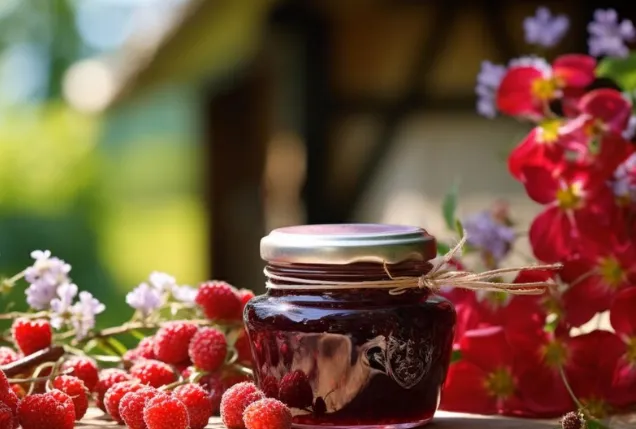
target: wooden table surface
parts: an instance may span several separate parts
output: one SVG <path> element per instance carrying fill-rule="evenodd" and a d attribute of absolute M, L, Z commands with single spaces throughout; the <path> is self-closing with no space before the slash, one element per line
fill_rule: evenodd
<path fill-rule="evenodd" d="M 557 420 L 541 420 L 521 419 L 497 416 L 482 416 L 439 411 L 432 422 L 425 428 L 436 429 L 547 429 L 552 429 L 561 428 Z M 118 428 L 123 428 L 114 422 L 106 418 L 100 410 L 92 408 L 87 412 L 86 417 L 77 426 L 78 428 L 89 429 Z M 636 414 L 629 416 L 622 416 L 613 418 L 608 424 L 611 429 L 632 429 L 636 428 Z M 211 419 L 207 429 L 225 429 L 225 426 L 221 423 L 220 418 L 216 417 Z"/>

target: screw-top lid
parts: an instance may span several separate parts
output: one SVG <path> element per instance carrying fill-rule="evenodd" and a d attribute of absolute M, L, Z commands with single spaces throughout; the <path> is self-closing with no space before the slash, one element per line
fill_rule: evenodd
<path fill-rule="evenodd" d="M 436 256 L 436 239 L 420 227 L 378 224 L 328 224 L 324 225 L 308 225 L 280 228 L 273 231 L 261 240 L 260 252 L 263 259 L 269 262 L 311 264 L 348 264 L 358 262 L 370 262 L 394 264 L 406 261 L 428 261 Z"/>

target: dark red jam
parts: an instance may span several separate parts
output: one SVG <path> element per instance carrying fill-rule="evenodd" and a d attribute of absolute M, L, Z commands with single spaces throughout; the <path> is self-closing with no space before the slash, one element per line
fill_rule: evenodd
<path fill-rule="evenodd" d="M 269 289 L 265 295 L 253 299 L 247 306 L 244 315 L 255 361 L 255 374 L 257 382 L 268 395 L 277 397 L 292 407 L 294 427 L 371 428 L 407 428 L 419 426 L 431 420 L 439 403 L 440 393 L 449 365 L 455 322 L 455 312 L 450 302 L 426 289 L 410 289 L 400 295 L 391 295 L 387 289 L 347 289 L 327 291 L 318 287 L 298 290 Z M 368 281 L 389 279 L 383 264 L 367 262 L 340 265 L 318 264 L 290 264 L 269 262 L 268 270 L 280 276 L 328 281 Z M 408 276 L 417 277 L 431 268 L 427 261 L 409 261 L 387 266 L 393 276 Z"/>

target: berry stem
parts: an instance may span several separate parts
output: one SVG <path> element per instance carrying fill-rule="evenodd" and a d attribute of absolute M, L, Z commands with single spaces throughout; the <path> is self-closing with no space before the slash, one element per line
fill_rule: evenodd
<path fill-rule="evenodd" d="M 561 378 L 568 393 L 579 409 L 584 409 L 584 407 L 575 394 L 568 381 L 564 370 L 563 366 L 559 366 L 559 373 Z"/>
<path fill-rule="evenodd" d="M 46 317 L 49 315 L 49 311 L 44 311 L 33 313 L 23 312 L 19 312 L 15 311 L 17 312 L 12 312 L 4 313 L 0 315 L 0 320 L 13 320 L 17 318 L 21 318 L 36 319 Z"/>

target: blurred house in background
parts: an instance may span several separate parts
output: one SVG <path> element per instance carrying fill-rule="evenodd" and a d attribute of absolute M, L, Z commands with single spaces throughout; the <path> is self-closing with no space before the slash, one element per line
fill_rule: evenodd
<path fill-rule="evenodd" d="M 57 106 L 58 119 L 47 129 L 40 109 L 32 109 L 17 135 L 29 129 L 33 146 L 15 179 L 14 201 L 22 201 L 24 185 L 33 182 L 34 204 L 15 203 L 9 211 L 0 191 L 0 231 L 13 231 L 13 241 L 0 243 L 0 251 L 16 255 L 3 271 L 25 262 L 30 248 L 46 246 L 75 265 L 84 284 L 94 282 L 97 296 L 113 289 L 118 297 L 155 268 L 176 274 L 179 281 L 191 283 L 209 276 L 225 279 L 241 287 L 262 289 L 258 241 L 267 230 L 288 224 L 361 221 L 419 224 L 439 236 L 446 236 L 440 211 L 442 197 L 455 182 L 460 183 L 460 214 L 487 208 L 501 197 L 512 203 L 513 217 L 523 225 L 537 210 L 507 173 L 505 158 L 528 126 L 504 119 L 487 120 L 475 114 L 474 80 L 483 59 L 504 63 L 513 57 L 534 53 L 523 41 L 522 20 L 542 4 L 571 17 L 572 27 L 564 43 L 548 55 L 586 51 L 586 22 L 601 2 L 484 0 L 311 0 L 52 0 L 48 8 L 33 0 L 9 10 L 4 20 L 15 20 L 16 11 L 41 14 L 37 47 L 47 51 L 48 63 L 39 66 L 47 78 L 46 105 Z M 34 159 L 50 147 L 42 136 L 57 136 L 48 129 L 60 129 L 58 140 L 74 149 L 38 162 L 69 179 L 42 190 L 41 183 L 51 180 L 47 169 L 40 174 Z M 38 215 L 39 234 L 24 235 L 34 229 L 24 223 L 25 214 L 33 215 L 47 195 L 58 212 L 64 195 L 69 202 L 64 216 Z M 623 16 L 635 18 L 634 6 L 615 4 Z M 100 267 L 100 274 L 82 270 L 82 264 Z M 67 232 L 45 238 L 60 230 L 55 222 L 69 226 Z M 9 27 L 4 30 L 13 37 L 23 33 Z M 5 113 L 0 119 L 21 125 Z"/>

